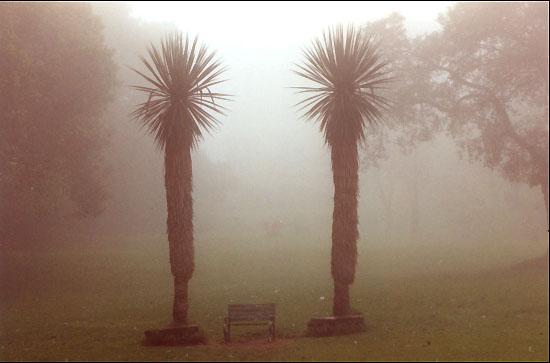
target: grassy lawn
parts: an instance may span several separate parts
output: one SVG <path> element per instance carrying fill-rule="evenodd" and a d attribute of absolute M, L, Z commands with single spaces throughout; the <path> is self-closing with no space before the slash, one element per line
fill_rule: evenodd
<path fill-rule="evenodd" d="M 208 333 L 209 344 L 195 347 L 145 347 L 140 344 L 145 330 L 161 326 L 169 320 L 171 305 L 171 284 L 165 242 L 159 239 L 158 243 L 103 247 L 85 246 L 34 252 L 2 251 L 0 330 L 0 360 L 318 360 L 322 361 L 337 360 L 548 360 L 548 270 L 534 270 L 517 273 L 489 272 L 439 272 L 406 268 L 407 255 L 391 259 L 391 252 L 367 251 L 360 258 L 356 282 L 352 291 L 353 306 L 365 314 L 367 332 L 363 334 L 328 338 L 301 338 L 309 317 L 330 312 L 331 284 L 327 250 L 294 245 L 264 247 L 251 244 L 233 249 L 230 242 L 206 241 L 197 248 L 197 269 L 191 285 L 191 318 Z M 278 339 L 274 344 L 263 343 L 263 329 L 235 330 L 236 342 L 229 345 L 222 344 L 222 320 L 228 303 L 276 302 Z"/>

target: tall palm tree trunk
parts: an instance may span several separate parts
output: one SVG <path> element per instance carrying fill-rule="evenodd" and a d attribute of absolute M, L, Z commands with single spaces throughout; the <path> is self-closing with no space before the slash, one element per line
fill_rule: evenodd
<path fill-rule="evenodd" d="M 549 202 L 549 198 L 548 193 L 549 195 L 548 184 L 548 175 L 545 182 L 541 183 L 541 190 L 543 194 L 546 211 L 547 232 L 550 232 L 549 221 L 549 208 L 548 206 Z M 547 261 L 549 257 L 549 252 L 550 246 L 547 246 L 546 254 L 545 257 Z"/>
<path fill-rule="evenodd" d="M 349 293 L 349 287 L 354 280 L 357 256 L 358 220 L 357 208 L 358 202 L 358 157 L 357 144 L 353 142 L 349 144 L 341 143 L 331 146 L 331 152 L 334 188 L 334 201 L 332 235 L 332 250 L 331 269 L 334 282 L 333 315 L 338 316 L 348 315 L 351 311 Z"/>
<path fill-rule="evenodd" d="M 548 182 L 541 184 L 541 189 L 543 194 L 546 212 L 546 216 L 547 228 L 548 230 L 549 224 L 549 206 L 548 208 L 549 201 L 549 197 Z"/>
<path fill-rule="evenodd" d="M 166 142 L 165 159 L 165 184 L 168 216 L 167 217 L 167 230 L 169 243 L 171 270 L 174 280 L 173 323 L 178 324 L 186 324 L 188 309 L 188 283 L 194 271 L 193 226 L 192 187 L 192 169 L 191 150 L 190 146 L 182 147 L 172 140 Z"/>

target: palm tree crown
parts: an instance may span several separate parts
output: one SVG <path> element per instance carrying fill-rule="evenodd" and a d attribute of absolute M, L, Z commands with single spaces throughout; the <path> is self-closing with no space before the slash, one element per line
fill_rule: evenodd
<path fill-rule="evenodd" d="M 387 62 L 383 60 L 380 54 L 378 45 L 371 37 L 367 37 L 362 31 L 350 26 L 345 29 L 341 25 L 325 32 L 322 38 L 315 40 L 311 48 L 304 50 L 305 62 L 301 65 L 297 65 L 298 69 L 294 72 L 318 85 L 311 87 L 296 87 L 302 93 L 306 93 L 307 97 L 299 103 L 306 111 L 304 117 L 318 120 L 326 142 L 330 145 L 339 142 L 362 142 L 365 138 L 365 129 L 366 123 L 374 123 L 379 120 L 383 112 L 389 105 L 389 100 L 379 93 L 391 79 L 386 68 Z"/>
<path fill-rule="evenodd" d="M 150 83 L 149 87 L 137 86 L 132 87 L 137 90 L 148 94 L 148 100 L 139 105 L 131 115 L 142 122 L 154 136 L 158 147 L 164 150 L 169 140 L 180 146 L 187 145 L 195 146 L 202 137 L 204 131 L 209 132 L 218 122 L 215 117 L 216 114 L 223 114 L 224 107 L 215 102 L 221 100 L 226 100 L 228 95 L 221 93 L 211 92 L 210 88 L 215 85 L 224 82 L 220 77 L 225 70 L 219 61 L 214 58 L 215 52 L 209 52 L 205 46 L 197 47 L 197 37 L 191 43 L 186 35 L 185 40 L 180 32 L 164 38 L 159 49 L 152 45 L 148 49 L 150 60 L 140 57 L 143 63 L 152 75 L 146 75 L 136 69 L 132 69 Z"/>

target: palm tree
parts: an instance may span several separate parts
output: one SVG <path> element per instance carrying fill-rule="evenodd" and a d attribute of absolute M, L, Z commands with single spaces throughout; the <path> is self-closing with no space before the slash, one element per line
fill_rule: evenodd
<path fill-rule="evenodd" d="M 299 103 L 305 111 L 304 117 L 318 121 L 325 140 L 331 151 L 331 157 L 334 187 L 334 207 L 333 212 L 331 269 L 334 285 L 333 314 L 337 316 L 344 316 L 352 313 L 349 297 L 349 286 L 354 282 L 357 255 L 358 221 L 357 213 L 358 193 L 358 145 L 365 140 L 366 125 L 380 121 L 383 112 L 389 105 L 389 101 L 381 92 L 390 80 L 386 61 L 382 60 L 377 43 L 352 26 L 345 28 L 339 26 L 324 33 L 323 37 L 314 41 L 312 47 L 304 51 L 305 60 L 294 72 L 315 84 L 311 87 L 295 87 L 308 96 Z"/>
<path fill-rule="evenodd" d="M 167 230 L 169 245 L 171 270 L 174 280 L 173 323 L 177 325 L 187 325 L 188 309 L 188 283 L 192 276 L 194 268 L 192 177 L 192 166 L 191 151 L 197 144 L 205 132 L 209 132 L 218 123 L 215 114 L 223 114 L 224 108 L 215 102 L 227 99 L 225 94 L 212 92 L 210 88 L 224 81 L 220 77 L 224 71 L 219 61 L 215 60 L 213 52 L 209 52 L 205 46 L 197 47 L 197 37 L 191 42 L 178 32 L 163 39 L 159 48 L 152 45 L 148 48 L 149 60 L 141 56 L 143 63 L 150 73 L 149 75 L 133 69 L 149 83 L 147 86 L 132 86 L 136 90 L 146 93 L 148 100 L 138 105 L 132 116 L 141 122 L 154 137 L 156 145 L 164 152 L 165 184 L 167 207 Z"/>

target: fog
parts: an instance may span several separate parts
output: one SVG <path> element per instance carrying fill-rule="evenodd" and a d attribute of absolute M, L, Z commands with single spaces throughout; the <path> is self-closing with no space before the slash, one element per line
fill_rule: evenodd
<path fill-rule="evenodd" d="M 481 360 L 548 359 L 548 314 L 548 6 L 514 2 L 519 12 L 491 2 L 471 5 L 472 17 L 466 4 L 457 2 L 329 2 L 319 3 L 132 2 L 59 4 L 47 15 L 35 15 L 32 4 L 18 19 L 16 3 L 0 3 L 4 24 L 5 53 L 2 107 L 8 110 L 2 122 L 0 192 L 4 209 L 0 225 L 2 326 L 19 332 L 0 336 L 0 359 L 155 360 L 206 359 L 367 360 Z M 214 91 L 231 95 L 217 126 L 192 149 L 193 227 L 196 270 L 190 283 L 190 315 L 204 325 L 211 339 L 221 340 L 220 323 L 228 303 L 277 302 L 282 344 L 279 351 L 203 350 L 149 352 L 144 348 L 117 351 L 119 346 L 132 347 L 144 329 L 169 317 L 172 295 L 167 221 L 164 152 L 155 145 L 154 136 L 130 114 L 148 97 L 132 87 L 147 84 L 133 69 L 148 73 L 140 57 L 148 57 L 147 49 L 178 30 L 213 51 L 226 70 Z M 359 147 L 357 270 L 350 298 L 365 313 L 369 338 L 355 338 L 352 348 L 336 345 L 296 347 L 294 342 L 313 313 L 328 313 L 332 294 L 331 256 L 335 195 L 331 150 L 317 121 L 307 119 L 298 105 L 305 97 L 295 89 L 312 85 L 296 72 L 312 42 L 334 26 L 352 24 L 374 38 L 394 78 L 385 91 L 392 102 L 378 123 L 366 123 L 365 140 Z M 81 45 L 77 36 L 41 32 L 32 27 L 32 16 L 39 16 L 45 30 L 65 21 L 98 45 Z M 49 348 L 45 345 L 86 335 L 97 328 L 97 338 Z M 94 60 L 71 73 L 62 69 L 101 52 L 108 60 Z M 57 90 L 76 79 L 78 90 L 97 88 L 99 95 Z M 42 131 L 50 121 L 52 130 L 62 130 L 55 148 Z M 494 321 L 472 332 L 471 322 L 487 315 Z M 59 44 L 68 47 L 67 64 L 54 57 Z M 525 19 L 536 12 L 546 27 L 530 26 Z M 34 330 L 40 336 L 24 354 L 20 351 Z M 42 308 L 51 317 L 41 325 L 28 321 L 40 319 Z M 51 122 L 68 108 L 66 124 Z M 494 333 L 505 329 L 513 331 L 491 343 Z M 521 11 L 506 30 L 498 25 Z M 135 335 L 108 331 L 116 326 Z M 33 37 L 38 45 L 18 46 Z M 485 96 L 486 89 L 497 90 L 494 97 Z M 424 351 L 416 351 L 418 335 Z M 56 332 L 54 338 L 47 337 L 48 328 Z M 88 143 L 88 132 L 98 145 Z M 68 125 L 79 121 L 73 131 Z"/>
<path fill-rule="evenodd" d="M 202 239 L 228 240 L 240 249 L 238 238 L 232 238 L 232 231 L 247 235 L 245 244 L 277 245 L 294 244 L 298 232 L 300 243 L 311 248 L 328 248 L 332 214 L 332 182 L 329 151 L 318 130 L 318 125 L 301 117 L 297 104 L 301 97 L 291 88 L 302 81 L 290 71 L 300 60 L 302 49 L 327 23 L 376 20 L 401 7 L 406 19 L 407 32 L 413 37 L 437 29 L 436 16 L 450 4 L 410 6 L 376 4 L 370 12 L 370 5 L 340 6 L 329 4 L 316 8 L 316 17 L 308 17 L 305 4 L 290 12 L 283 6 L 223 6 L 175 5 L 171 6 L 133 5 L 130 20 L 139 23 L 145 35 L 149 27 L 176 27 L 200 38 L 219 54 L 228 69 L 223 91 L 233 95 L 227 114 L 213 133 L 207 136 L 193 153 L 196 238 L 199 249 Z M 368 261 L 368 253 L 386 249 L 397 255 L 408 254 L 418 257 L 418 264 L 437 264 L 441 268 L 480 268 L 517 261 L 543 253 L 546 247 L 545 213 L 539 190 L 517 183 L 511 183 L 478 162 L 463 157 L 451 137 L 441 134 L 407 152 L 392 144 L 387 145 L 382 159 L 370 168 L 364 159 L 361 166 L 359 209 L 360 253 Z M 112 240 L 111 233 L 132 244 L 129 234 L 151 242 L 164 239 L 166 213 L 163 179 L 163 155 L 155 149 L 151 138 L 121 112 L 119 119 L 110 121 L 115 132 L 109 156 L 113 170 L 109 204 L 104 214 L 92 226 L 88 236 L 96 240 Z M 161 35 L 151 35 L 136 45 L 135 50 L 117 56 L 138 64 L 137 55 L 144 53 L 149 41 L 157 41 Z M 124 87 L 132 76 L 121 60 L 121 93 L 139 100 L 139 96 Z M 280 220 L 283 225 L 277 238 L 270 237 L 265 225 Z M 107 25 L 115 23 L 108 6 L 95 5 Z M 284 14 L 288 14 L 283 29 L 269 28 L 270 22 L 277 22 Z M 210 12 L 204 21 L 191 21 L 195 12 Z M 242 16 L 252 21 L 231 26 L 236 16 Z M 109 40 L 110 27 L 106 26 L 106 43 L 116 49 L 116 40 Z M 264 26 L 260 25 L 266 13 L 275 14 Z M 379 132 L 384 125 L 372 126 L 372 133 Z M 125 102 L 126 113 L 131 112 L 132 102 Z"/>

